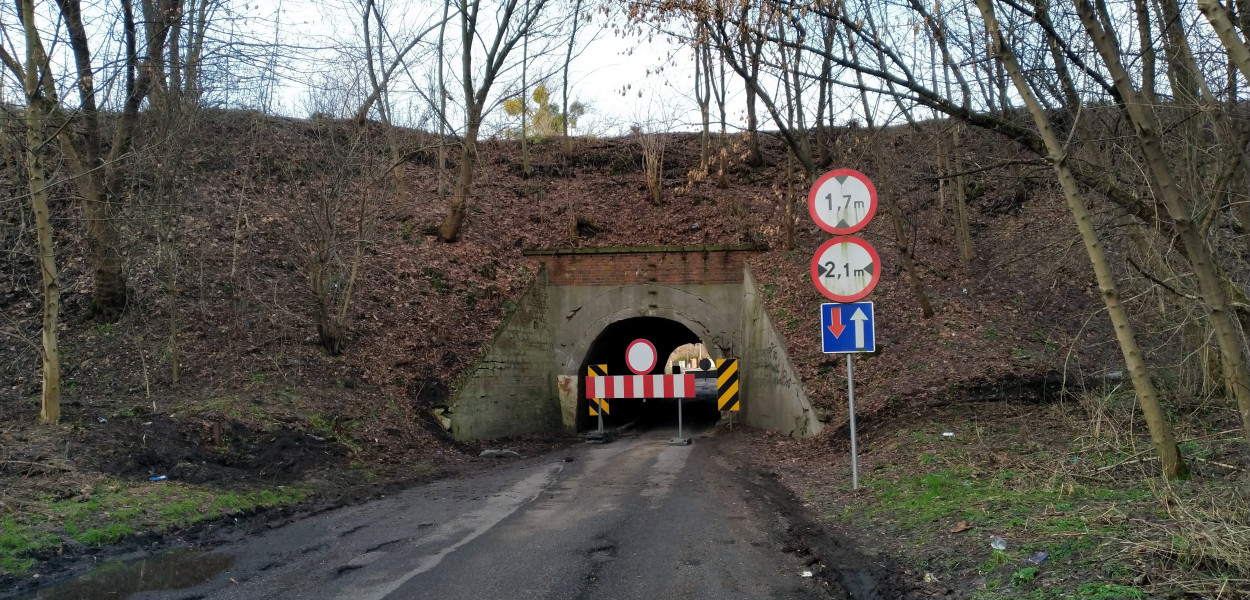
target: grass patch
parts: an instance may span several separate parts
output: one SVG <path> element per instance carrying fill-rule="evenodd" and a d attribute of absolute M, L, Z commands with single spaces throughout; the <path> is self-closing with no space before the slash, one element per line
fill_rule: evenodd
<path fill-rule="evenodd" d="M 351 432 L 360 428 L 362 423 L 353 419 L 348 419 L 338 415 L 327 416 L 317 413 L 308 418 L 310 426 L 324 437 L 336 440 L 354 452 L 361 450 L 359 442 Z"/>
<path fill-rule="evenodd" d="M 1091 582 L 1078 585 L 1076 597 L 1079 600 L 1140 600 L 1146 596 L 1141 589 L 1114 583 L 1096 582 Z"/>
<path fill-rule="evenodd" d="M 48 548 L 56 548 L 71 539 L 93 547 L 113 544 L 141 532 L 170 530 L 189 526 L 201 521 L 259 509 L 292 504 L 303 501 L 309 492 L 301 488 L 281 488 L 244 491 L 227 491 L 172 482 L 149 485 L 108 484 L 104 490 L 85 496 L 59 500 L 49 497 L 42 499 L 43 514 L 9 514 L 0 519 L 0 572 L 16 574 L 26 573 L 34 564 L 33 554 Z"/>
<path fill-rule="evenodd" d="M 876 536 L 904 539 L 899 551 L 932 569 L 939 581 L 963 581 L 971 598 L 1107 600 L 1182 596 L 1239 597 L 1250 578 L 1250 490 L 1240 472 L 1221 466 L 1230 463 L 1244 470 L 1238 438 L 1217 425 L 1194 426 L 1176 431 L 1192 467 L 1204 472 L 1204 478 L 1176 484 L 1162 480 L 1139 418 L 1134 428 L 1134 402 L 1119 395 L 1081 400 L 1079 406 L 1008 406 L 952 410 L 951 420 L 914 423 L 876 441 L 867 462 L 874 465 L 860 478 L 868 494 L 849 495 L 833 504 L 838 521 L 869 527 Z M 1006 551 L 990 548 L 991 534 L 1007 539 Z"/>
<path fill-rule="evenodd" d="M 1036 578 L 1038 571 L 1038 567 L 1035 566 L 1019 569 L 1012 573 L 1010 580 L 1011 585 L 1015 587 L 1021 587 L 1031 582 Z"/>
<path fill-rule="evenodd" d="M 97 547 L 116 543 L 136 533 L 133 528 L 126 524 L 120 523 L 116 523 L 99 528 L 92 528 L 76 536 L 78 540 L 90 546 Z"/>

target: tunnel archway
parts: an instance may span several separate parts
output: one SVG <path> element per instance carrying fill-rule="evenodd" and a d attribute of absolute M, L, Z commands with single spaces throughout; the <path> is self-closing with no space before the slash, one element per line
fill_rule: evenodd
<path fill-rule="evenodd" d="M 585 376 L 589 365 L 605 364 L 609 375 L 623 375 L 632 374 L 626 363 L 626 351 L 629 344 L 638 339 L 645 339 L 654 344 L 658 359 L 650 374 L 663 374 L 669 356 L 680 346 L 704 342 L 697 334 L 681 322 L 661 317 L 644 316 L 627 318 L 608 324 L 589 345 L 583 357 L 578 373 Z M 645 427 L 661 426 L 671 422 L 675 426 L 677 418 L 676 401 L 669 399 L 620 399 L 610 402 L 610 412 L 604 418 L 605 427 L 613 427 L 636 422 Z M 683 406 L 684 419 L 691 424 L 715 422 L 719 417 L 714 402 L 686 400 Z M 585 379 L 578 376 L 578 430 L 597 428 L 598 418 L 590 416 L 585 394 Z"/>

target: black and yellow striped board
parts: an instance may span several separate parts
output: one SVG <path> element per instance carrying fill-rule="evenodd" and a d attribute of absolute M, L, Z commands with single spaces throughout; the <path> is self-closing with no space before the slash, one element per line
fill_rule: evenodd
<path fill-rule="evenodd" d="M 600 407 L 605 415 L 610 414 L 610 407 L 607 399 L 603 398 L 596 398 L 588 400 L 590 416 L 598 416 Z M 601 364 L 599 365 L 588 365 L 587 375 L 592 377 L 599 376 L 607 376 L 607 364 Z"/>
<path fill-rule="evenodd" d="M 602 409 L 604 415 L 610 414 L 609 399 L 589 399 L 589 412 L 590 416 L 598 416 L 599 414 L 598 409 Z"/>
<path fill-rule="evenodd" d="M 718 409 L 722 411 L 740 411 L 739 394 L 739 382 L 738 363 L 737 359 L 717 359 L 716 363 L 717 385 Z"/>

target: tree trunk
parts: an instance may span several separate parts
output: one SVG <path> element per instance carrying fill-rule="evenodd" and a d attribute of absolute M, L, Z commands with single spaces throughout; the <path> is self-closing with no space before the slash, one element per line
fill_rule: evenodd
<path fill-rule="evenodd" d="M 89 253 L 93 275 L 93 295 L 92 302 L 95 312 L 108 319 L 117 317 L 126 304 L 126 282 L 123 274 L 120 247 L 120 235 L 113 219 L 111 205 L 117 200 L 87 182 L 97 178 L 89 176 L 80 178 L 79 191 L 83 197 Z"/>
<path fill-rule="evenodd" d="M 126 305 L 126 286 L 122 268 L 119 233 L 111 213 L 111 206 L 118 200 L 111 192 L 107 174 L 120 169 L 115 161 L 102 160 L 102 129 L 98 117 L 89 43 L 82 18 L 79 0 L 57 0 L 64 18 L 75 60 L 83 125 L 80 142 L 69 127 L 61 128 L 59 136 L 79 193 L 82 198 L 89 258 L 93 276 L 93 310 L 107 318 L 116 317 Z M 128 144 L 129 135 L 121 131 L 134 120 L 124 119 L 119 126 L 117 143 Z M 123 153 L 121 148 L 114 148 L 114 153 L 119 160 Z M 44 88 L 50 100 L 55 103 L 53 92 Z M 131 98 L 137 92 L 130 88 Z M 127 110 L 133 103 L 128 99 Z"/>
<path fill-rule="evenodd" d="M 1244 77 L 1250 80 L 1250 52 L 1234 28 L 1233 23 L 1226 9 L 1216 0 L 1198 0 L 1197 4 L 1201 11 L 1208 20 L 1228 53 L 1230 62 L 1234 64 Z M 1235 82 L 1235 77 L 1230 77 L 1230 81 Z"/>
<path fill-rule="evenodd" d="M 954 172 L 955 219 L 956 235 L 960 249 L 961 261 L 966 274 L 971 272 L 971 263 L 976 258 L 971 238 L 967 204 L 967 186 L 965 177 L 962 173 L 964 167 L 960 157 L 962 150 L 962 143 L 960 135 L 960 129 L 957 124 L 954 130 L 951 157 L 951 168 Z"/>
<path fill-rule="evenodd" d="M 795 249 L 795 216 L 793 195 L 794 173 L 793 166 L 794 158 L 794 154 L 792 150 L 787 153 L 786 173 L 787 181 L 785 196 L 785 208 L 784 213 L 785 251 L 791 251 Z"/>
<path fill-rule="evenodd" d="M 197 105 L 203 90 L 200 79 L 200 64 L 209 15 L 208 10 L 210 0 L 201 0 L 196 15 L 191 23 L 192 28 L 187 37 L 191 47 L 187 50 L 185 59 L 183 63 L 183 80 L 185 100 L 189 105 Z"/>
<path fill-rule="evenodd" d="M 904 223 L 901 213 L 889 192 L 889 185 L 883 178 L 879 178 L 878 185 L 878 197 L 885 204 L 895 231 L 896 245 L 908 275 L 912 288 L 922 312 L 923 318 L 927 319 L 933 317 L 935 313 L 925 291 L 915 264 L 912 247 L 906 234 Z M 877 165 L 884 165 L 881 161 Z"/>
<path fill-rule="evenodd" d="M 1186 38 L 1180 9 L 1176 0 L 1159 0 L 1161 16 L 1162 42 L 1172 86 L 1172 92 L 1178 101 L 1196 102 L 1202 99 L 1205 84 L 1200 81 L 1200 75 L 1195 72 L 1193 58 Z"/>
<path fill-rule="evenodd" d="M 946 194 L 947 176 L 952 172 L 951 165 L 951 158 L 949 153 L 943 151 L 942 145 L 939 140 L 936 144 L 938 157 L 937 161 L 938 191 L 939 208 L 938 219 L 939 226 L 944 227 L 950 225 L 950 218 L 946 211 Z"/>
<path fill-rule="evenodd" d="M 166 110 L 173 110 L 174 104 L 182 102 L 182 93 L 181 40 L 185 17 L 183 8 L 184 2 L 180 0 L 174 3 L 176 12 L 173 16 L 169 38 L 168 62 L 169 68 L 167 91 L 167 99 Z"/>
<path fill-rule="evenodd" d="M 23 83 L 26 99 L 25 121 L 27 174 L 32 208 L 36 222 L 37 249 L 43 295 L 42 314 L 43 318 L 42 327 L 41 377 L 42 383 L 40 421 L 54 424 L 60 420 L 60 372 L 58 338 L 58 322 L 60 303 L 58 278 L 53 245 L 51 218 L 47 200 L 47 184 L 42 154 L 46 141 L 43 132 L 45 99 L 40 87 L 51 85 L 51 81 L 41 81 L 40 74 L 47 61 L 35 22 L 34 0 L 19 0 L 18 7 L 23 22 L 26 41 L 26 56 Z"/>
<path fill-rule="evenodd" d="M 747 153 L 744 162 L 753 167 L 759 167 L 763 165 L 764 161 L 759 147 L 758 122 L 756 110 L 756 94 L 752 82 L 748 81 L 746 87 L 747 131 Z M 758 50 L 748 57 L 752 77 L 758 77 L 760 57 Z M 747 47 L 751 46 L 751 42 L 747 42 Z"/>
<path fill-rule="evenodd" d="M 476 147 L 476 139 L 480 124 L 474 116 L 467 127 L 460 159 L 459 172 L 447 213 L 441 225 L 439 237 L 443 242 L 454 242 L 458 240 L 460 233 L 468 200 L 473 186 L 475 165 L 477 156 Z"/>
<path fill-rule="evenodd" d="M 1147 165 L 1152 187 L 1172 218 L 1174 230 L 1181 242 L 1199 284 L 1200 292 L 1219 346 L 1226 388 L 1236 400 L 1246 437 L 1250 441 L 1250 373 L 1247 369 L 1237 324 L 1228 307 L 1227 294 L 1205 240 L 1193 221 L 1164 152 L 1159 134 L 1151 114 L 1132 85 L 1127 72 L 1120 62 L 1119 55 L 1111 39 L 1095 18 L 1091 7 L 1086 0 L 1076 0 L 1077 12 L 1096 49 L 1102 57 L 1123 100 L 1124 108 L 1133 124 Z"/>
<path fill-rule="evenodd" d="M 710 162 L 710 105 L 711 99 L 710 58 L 709 43 L 702 31 L 701 24 L 696 30 L 694 47 L 695 57 L 695 72 L 694 77 L 696 102 L 699 108 L 701 117 L 700 154 L 699 170 L 704 173 L 708 170 Z"/>
<path fill-rule="evenodd" d="M 448 20 L 451 0 L 444 0 L 443 20 L 439 30 L 438 55 L 439 122 L 438 171 L 438 194 L 441 199 L 446 197 L 447 193 L 446 161 L 447 153 L 446 147 L 447 101 L 447 91 L 445 81 L 445 48 L 444 44 L 446 24 Z"/>
<path fill-rule="evenodd" d="M 1188 478 L 1188 467 L 1183 461 L 1162 409 L 1147 367 L 1124 307 L 1120 302 L 1117 286 L 1076 180 L 1066 163 L 1066 150 L 1047 119 L 1045 111 L 1033 95 L 1012 52 L 1004 43 L 989 0 L 976 0 L 998 51 L 998 58 L 1003 63 L 1041 134 L 1048 151 L 1048 157 L 1060 181 L 1068 206 L 1074 217 L 1093 267 L 1099 287 L 1146 421 L 1165 476 L 1174 479 Z"/>
<path fill-rule="evenodd" d="M 1138 32 L 1142 55 L 1142 74 L 1141 85 L 1143 93 L 1152 103 L 1157 103 L 1156 82 L 1156 55 L 1154 45 L 1152 41 L 1152 29 L 1150 23 L 1150 13 L 1147 4 L 1147 0 L 1134 0 L 1135 11 L 1137 20 Z M 1052 44 L 1057 46 L 1059 42 L 1048 36 Z"/>
<path fill-rule="evenodd" d="M 816 117 L 816 143 L 815 164 L 822 168 L 830 164 L 831 160 L 828 144 L 825 119 L 827 99 L 831 97 L 832 77 L 832 47 L 836 26 L 831 22 L 830 26 L 824 37 L 824 53 L 821 63 L 821 71 L 818 83 L 818 103 Z M 833 116 L 831 111 L 829 117 L 832 122 Z"/>
<path fill-rule="evenodd" d="M 573 13 L 573 25 L 563 67 L 562 90 L 562 115 L 561 124 L 564 153 L 566 157 L 572 154 L 572 146 L 568 131 L 569 123 L 569 114 L 568 73 L 580 21 L 582 0 L 576 0 Z"/>
<path fill-rule="evenodd" d="M 720 126 L 719 151 L 717 178 L 717 184 L 720 189 L 726 189 L 728 185 L 727 175 L 728 165 L 728 145 L 726 103 L 726 77 L 724 60 L 719 60 L 720 70 L 718 85 L 719 93 L 717 100 Z"/>
<path fill-rule="evenodd" d="M 53 245 L 51 219 L 47 202 L 46 183 L 43 163 L 39 151 L 43 144 L 42 127 L 42 118 L 37 107 L 39 101 L 28 104 L 27 125 L 27 138 L 28 148 L 27 161 L 31 194 L 32 209 L 35 215 L 38 253 L 43 295 L 42 319 L 42 379 L 40 420 L 45 423 L 54 423 L 60 420 L 60 363 L 58 339 L 58 323 L 60 303 L 60 293 Z M 35 69 L 33 64 L 27 68 Z"/>
<path fill-rule="evenodd" d="M 522 41 L 523 51 L 521 65 L 522 82 L 521 99 L 521 141 L 523 166 L 522 173 L 522 178 L 529 178 L 532 170 L 528 142 L 528 117 L 530 96 L 528 86 L 528 44 L 529 36 L 525 35 Z M 526 14 L 530 13 L 526 0 Z"/>

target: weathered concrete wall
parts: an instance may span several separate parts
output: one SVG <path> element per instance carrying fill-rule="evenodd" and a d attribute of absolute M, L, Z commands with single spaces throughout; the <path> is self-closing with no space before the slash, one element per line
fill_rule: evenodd
<path fill-rule="evenodd" d="M 452 423 L 451 433 L 457 439 L 484 439 L 539 432 L 560 431 L 563 419 L 556 384 L 552 329 L 548 321 L 547 274 L 541 269 L 535 281 L 518 301 L 518 306 L 499 329 L 485 356 L 466 377 L 447 413 Z"/>
<path fill-rule="evenodd" d="M 786 352 L 784 343 L 774 330 L 745 261 L 747 250 L 732 248 L 641 248 L 576 250 L 529 253 L 544 263 L 535 282 L 519 300 L 517 309 L 501 327 L 482 361 L 468 374 L 448 413 L 456 439 L 481 439 L 537 432 L 574 431 L 579 403 L 576 387 L 582 364 L 596 339 L 612 323 L 635 317 L 661 317 L 682 324 L 702 340 L 713 358 L 740 358 L 741 423 L 797 436 L 813 435 L 821 427 Z"/>
<path fill-rule="evenodd" d="M 680 251 L 670 248 L 568 251 L 531 254 L 543 261 L 549 273 L 548 317 L 553 327 L 557 373 L 565 375 L 575 375 L 591 345 L 608 324 L 632 317 L 661 317 L 682 323 L 701 339 L 715 358 L 735 356 L 744 343 L 740 334 L 743 271 L 748 251 L 734 248 L 705 248 Z"/>
<path fill-rule="evenodd" d="M 548 287 L 549 318 L 553 324 L 556 367 L 559 374 L 575 375 L 591 345 L 606 326 L 614 322 L 633 317 L 659 317 L 678 322 L 687 327 L 707 345 L 710 354 L 716 358 L 730 356 L 743 345 L 739 335 L 741 284 L 695 286 L 691 285 L 675 285 L 637 284 L 611 287 L 553 286 Z"/>
<path fill-rule="evenodd" d="M 744 270 L 741 329 L 745 342 L 745 351 L 740 360 L 740 375 L 741 421 L 747 425 L 774 430 L 791 436 L 802 437 L 817 434 L 824 425 L 818 420 L 796 371 L 790 362 L 784 342 L 772 326 L 755 280 L 747 266 Z"/>

